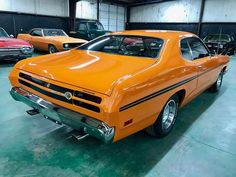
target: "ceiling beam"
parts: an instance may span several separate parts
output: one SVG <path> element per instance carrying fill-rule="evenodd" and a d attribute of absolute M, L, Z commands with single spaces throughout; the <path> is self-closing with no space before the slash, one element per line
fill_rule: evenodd
<path fill-rule="evenodd" d="M 132 7 L 141 6 L 145 5 L 152 4 L 160 3 L 170 1 L 176 1 L 174 0 L 145 0 L 147 1 L 142 1 L 128 4 L 128 6 Z"/>

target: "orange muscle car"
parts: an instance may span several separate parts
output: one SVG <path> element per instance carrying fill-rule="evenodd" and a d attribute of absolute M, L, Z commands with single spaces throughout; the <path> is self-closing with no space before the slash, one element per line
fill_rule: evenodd
<path fill-rule="evenodd" d="M 229 57 L 220 55 L 212 56 L 200 38 L 193 34 L 187 32 L 165 31 L 157 31 L 153 30 L 141 31 L 127 31 L 114 33 L 98 38 L 83 45 L 78 48 L 64 52 L 59 55 L 55 54 L 48 56 L 41 56 L 21 61 L 16 64 L 9 76 L 13 88 L 10 92 L 12 96 L 15 100 L 23 102 L 33 108 L 27 113 L 34 114 L 41 113 L 45 117 L 58 123 L 69 125 L 75 129 L 82 130 L 85 135 L 90 135 L 98 138 L 106 142 L 114 142 L 134 133 L 144 129 L 152 136 L 162 137 L 168 134 L 172 129 L 176 119 L 178 109 L 207 89 L 216 92 L 220 89 L 222 83 L 223 75 L 227 69 Z"/>
<path fill-rule="evenodd" d="M 24 40 L 28 42 L 32 45 L 33 45 L 35 49 L 43 51 L 47 51 L 50 53 L 54 53 L 60 51 L 69 50 L 73 48 L 77 47 L 86 42 L 88 42 L 86 40 L 69 37 L 63 30 L 59 29 L 49 29 L 35 28 L 30 31 L 29 34 L 18 34 L 17 38 L 20 39 Z"/>

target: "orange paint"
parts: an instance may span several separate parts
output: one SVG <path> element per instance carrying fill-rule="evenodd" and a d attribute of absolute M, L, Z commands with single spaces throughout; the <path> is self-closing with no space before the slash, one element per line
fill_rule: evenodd
<path fill-rule="evenodd" d="M 113 33 L 113 35 L 135 35 L 157 37 L 164 40 L 164 45 L 160 54 L 160 57 L 155 59 L 138 57 L 124 56 L 91 51 L 79 50 L 75 49 L 68 51 L 50 55 L 36 57 L 21 61 L 16 64 L 9 76 L 12 86 L 18 86 L 53 103 L 103 121 L 109 125 L 115 127 L 115 136 L 113 141 L 116 141 L 141 130 L 153 124 L 169 98 L 179 91 L 183 90 L 185 94 L 180 106 L 184 105 L 208 88 L 216 81 L 219 74 L 227 65 L 229 61 L 229 57 L 220 55 L 189 61 L 182 58 L 179 44 L 181 39 L 196 35 L 185 32 L 161 31 L 140 31 L 128 31 Z M 20 71 L 30 75 L 36 78 L 59 86 L 93 94 L 102 98 L 101 105 L 93 102 L 85 101 L 90 104 L 98 106 L 102 112 L 98 113 L 57 100 L 22 85 L 18 81 Z M 181 85 L 152 98 L 142 102 L 127 109 L 121 110 L 127 105 L 152 94 L 167 88 L 175 84 L 188 80 L 189 81 Z M 41 88 L 50 91 L 49 89 L 36 85 Z M 199 66 L 203 67 L 200 71 Z"/>

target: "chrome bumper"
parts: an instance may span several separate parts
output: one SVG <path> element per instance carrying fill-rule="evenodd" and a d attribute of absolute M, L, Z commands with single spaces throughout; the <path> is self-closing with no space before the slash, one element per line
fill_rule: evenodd
<path fill-rule="evenodd" d="M 31 57 L 33 52 L 33 48 L 26 50 L 23 48 L 0 48 L 0 58 L 8 57 L 17 58 L 26 58 Z"/>
<path fill-rule="evenodd" d="M 13 87 L 10 92 L 11 96 L 17 101 L 20 101 L 35 109 L 40 112 L 40 113 L 46 117 L 55 121 L 56 122 L 64 124 L 69 126 L 75 129 L 79 130 L 83 129 L 84 131 L 90 135 L 99 139 L 100 139 L 106 143 L 108 143 L 112 142 L 114 135 L 114 127 L 110 127 L 105 123 L 101 121 L 95 119 L 79 113 L 60 106 L 47 101 L 29 92 L 18 87 Z"/>

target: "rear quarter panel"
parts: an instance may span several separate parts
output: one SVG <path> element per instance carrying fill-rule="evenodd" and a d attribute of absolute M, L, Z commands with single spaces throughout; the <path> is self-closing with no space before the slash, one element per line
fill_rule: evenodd
<path fill-rule="evenodd" d="M 197 83 L 196 79 L 189 82 L 178 87 L 162 92 L 162 90 L 167 88 L 189 78 L 193 77 L 198 73 L 194 64 L 188 64 L 180 58 L 179 51 L 179 47 L 175 45 L 176 40 L 168 44 L 170 50 L 164 51 L 162 58 L 157 59 L 157 62 L 149 68 L 139 73 L 132 77 L 132 79 L 128 79 L 122 83 L 117 86 L 113 92 L 113 99 L 117 102 L 112 106 L 114 106 L 110 112 L 116 112 L 118 120 L 118 124 L 116 128 L 116 133 L 114 141 L 116 141 L 136 132 L 141 130 L 153 124 L 156 120 L 161 111 L 168 100 L 172 96 L 176 93 L 181 90 L 185 90 L 187 92 L 185 94 L 186 100 L 190 100 L 196 88 Z M 133 102 L 139 103 L 125 109 L 121 109 Z M 132 119 L 132 123 L 126 126 L 125 127 L 125 123 Z M 156 96 L 154 93 L 158 93 Z M 155 96 L 149 96 L 154 94 Z M 141 101 L 136 101 L 141 99 Z"/>

